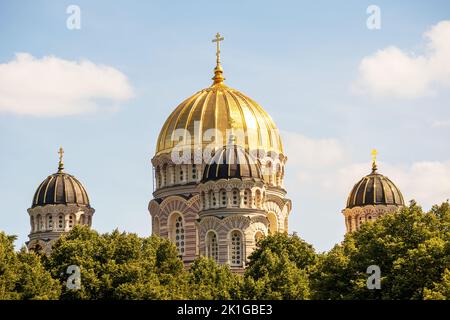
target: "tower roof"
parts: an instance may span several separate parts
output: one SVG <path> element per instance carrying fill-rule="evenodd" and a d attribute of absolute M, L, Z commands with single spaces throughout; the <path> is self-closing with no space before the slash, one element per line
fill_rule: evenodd
<path fill-rule="evenodd" d="M 357 206 L 374 205 L 389 205 L 404 206 L 404 199 L 398 187 L 387 177 L 378 173 L 376 161 L 377 150 L 373 150 L 372 153 L 373 158 L 372 165 L 372 172 L 364 177 L 355 184 L 347 199 L 347 208 L 352 208 Z"/>
<path fill-rule="evenodd" d="M 62 159 L 63 153 L 64 152 L 61 147 L 59 151 L 60 156 L 58 168 L 57 172 L 47 177 L 38 187 L 33 197 L 32 203 L 32 207 L 41 206 L 52 204 L 73 204 L 90 207 L 89 197 L 86 190 L 79 180 L 78 180 L 73 176 L 64 172 L 64 167 Z"/>

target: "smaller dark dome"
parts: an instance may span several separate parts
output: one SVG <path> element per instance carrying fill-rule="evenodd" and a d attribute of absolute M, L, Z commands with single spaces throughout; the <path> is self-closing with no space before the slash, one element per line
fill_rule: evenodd
<path fill-rule="evenodd" d="M 239 179 L 247 178 L 260 179 L 262 180 L 263 178 L 260 166 L 257 160 L 243 149 L 242 147 L 235 145 L 227 145 L 216 151 L 209 164 L 206 165 L 204 169 L 202 182 L 213 180 L 228 179 L 236 178 Z"/>
<path fill-rule="evenodd" d="M 84 187 L 75 177 L 60 170 L 56 173 L 49 176 L 40 184 L 33 198 L 32 207 L 41 206 L 52 204 L 75 204 L 89 207 L 90 205 L 88 195 Z"/>
<path fill-rule="evenodd" d="M 372 173 L 362 178 L 353 188 L 347 200 L 347 208 L 352 208 L 357 206 L 374 205 L 391 205 L 404 206 L 404 200 L 400 191 L 392 181 L 387 177 L 377 173 L 375 165 L 373 172 Z"/>

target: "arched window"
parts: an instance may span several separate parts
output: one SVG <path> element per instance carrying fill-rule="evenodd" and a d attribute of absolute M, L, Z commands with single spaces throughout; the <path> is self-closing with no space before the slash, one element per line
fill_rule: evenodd
<path fill-rule="evenodd" d="M 213 231 L 209 231 L 206 236 L 206 254 L 208 258 L 214 259 L 217 263 L 218 259 L 218 242 L 216 233 Z"/>
<path fill-rule="evenodd" d="M 70 229 L 73 228 L 74 224 L 74 217 L 71 213 L 69 216 L 69 218 L 68 225 Z"/>
<path fill-rule="evenodd" d="M 278 232 L 278 223 L 276 215 L 272 212 L 268 212 L 267 217 L 267 218 L 269 222 L 268 228 L 269 230 L 269 234 L 273 235 Z"/>
<path fill-rule="evenodd" d="M 264 234 L 260 231 L 257 231 L 255 234 L 255 243 L 256 243 L 264 238 Z"/>
<path fill-rule="evenodd" d="M 62 214 L 59 214 L 58 219 L 58 229 L 64 229 L 64 218 Z"/>
<path fill-rule="evenodd" d="M 206 200 L 205 193 L 203 190 L 201 193 L 201 207 L 204 211 L 206 208 Z"/>
<path fill-rule="evenodd" d="M 51 214 L 48 214 L 47 217 L 47 228 L 48 230 L 52 230 L 53 226 L 53 218 Z"/>
<path fill-rule="evenodd" d="M 277 164 L 276 169 L 276 184 L 277 186 L 281 186 L 281 168 L 280 164 Z"/>
<path fill-rule="evenodd" d="M 244 192 L 244 197 L 243 202 L 245 207 L 250 207 L 251 201 L 251 193 L 250 189 L 245 189 Z"/>
<path fill-rule="evenodd" d="M 185 249 L 185 234 L 183 218 L 179 214 L 175 214 L 171 217 L 172 223 L 171 229 L 172 233 L 172 238 L 180 255 L 184 255 Z"/>
<path fill-rule="evenodd" d="M 161 188 L 162 181 L 161 176 L 161 170 L 159 166 L 157 166 L 155 170 L 155 173 L 157 185 L 158 188 Z"/>
<path fill-rule="evenodd" d="M 229 249 L 230 256 L 229 258 L 231 266 L 242 266 L 243 248 L 243 243 L 242 234 L 239 230 L 235 230 L 231 232 L 230 237 L 230 251 Z"/>
<path fill-rule="evenodd" d="M 260 208 L 261 206 L 261 194 L 260 190 L 257 189 L 255 193 L 255 206 L 256 208 Z"/>
<path fill-rule="evenodd" d="M 43 220 L 41 216 L 42 215 L 37 215 L 37 231 L 42 231 L 44 228 Z"/>
<path fill-rule="evenodd" d="M 180 183 L 184 182 L 184 174 L 183 165 L 180 165 L 179 168 L 179 181 Z"/>
<path fill-rule="evenodd" d="M 220 192 L 220 203 L 221 207 L 226 207 L 227 205 L 227 193 L 225 189 L 221 189 Z"/>
<path fill-rule="evenodd" d="M 158 217 L 154 217 L 153 220 L 153 233 L 154 235 L 158 235 L 159 237 L 160 233 L 160 222 Z"/>
<path fill-rule="evenodd" d="M 235 207 L 239 207 L 240 201 L 240 194 L 238 189 L 233 189 L 232 192 L 232 206 Z"/>
<path fill-rule="evenodd" d="M 266 173 L 268 180 L 267 180 L 269 184 L 273 184 L 273 171 L 272 164 L 271 162 L 267 162 L 266 167 Z"/>
<path fill-rule="evenodd" d="M 211 190 L 209 191 L 209 195 L 210 203 L 209 201 L 210 207 L 211 208 L 215 208 L 217 203 L 216 200 L 215 193 Z"/>
<path fill-rule="evenodd" d="M 167 166 L 165 163 L 162 167 L 161 174 L 162 181 L 161 186 L 164 187 L 166 186 L 168 181 L 169 181 L 168 178 L 168 171 L 169 171 Z"/>
<path fill-rule="evenodd" d="M 192 167 L 192 180 L 195 181 L 197 180 L 197 169 L 195 164 L 193 164 Z"/>
<path fill-rule="evenodd" d="M 32 232 L 36 231 L 35 226 L 34 216 L 30 216 L 30 220 L 31 228 Z"/>

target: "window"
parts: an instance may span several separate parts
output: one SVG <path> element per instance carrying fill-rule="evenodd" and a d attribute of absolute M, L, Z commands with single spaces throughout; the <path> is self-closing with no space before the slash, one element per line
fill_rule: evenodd
<path fill-rule="evenodd" d="M 242 235 L 239 231 L 235 230 L 236 231 L 232 231 L 231 235 L 230 250 L 230 262 L 231 266 L 241 266 L 242 264 Z"/>
<path fill-rule="evenodd" d="M 257 231 L 255 234 L 255 243 L 256 243 L 264 238 L 264 234 L 260 231 Z"/>
<path fill-rule="evenodd" d="M 259 208 L 261 207 L 261 194 L 260 190 L 256 190 L 255 197 L 255 205 L 258 209 Z"/>
<path fill-rule="evenodd" d="M 210 207 L 215 208 L 216 206 L 216 198 L 214 193 L 211 189 L 209 192 L 210 200 Z"/>
<path fill-rule="evenodd" d="M 64 218 L 62 214 L 61 213 L 58 217 L 58 227 L 59 229 L 63 229 L 64 227 Z"/>
<path fill-rule="evenodd" d="M 180 166 L 179 171 L 179 181 L 180 183 L 183 182 L 184 178 L 184 175 L 183 168 L 184 167 Z"/>
<path fill-rule="evenodd" d="M 232 195 L 232 203 L 234 207 L 239 207 L 240 198 L 239 191 L 240 190 L 234 189 L 233 188 Z"/>
<path fill-rule="evenodd" d="M 177 215 L 175 222 L 175 244 L 178 251 L 180 255 L 183 255 L 185 250 L 185 233 L 183 224 L 183 220 L 181 216 Z"/>
<path fill-rule="evenodd" d="M 153 234 L 158 235 L 159 237 L 160 233 L 160 224 L 158 216 L 157 218 L 156 216 L 153 220 Z"/>
<path fill-rule="evenodd" d="M 163 165 L 161 173 L 162 181 L 162 185 L 163 187 L 166 186 L 167 180 L 168 182 L 167 176 L 168 174 L 168 170 L 167 165 Z"/>
<path fill-rule="evenodd" d="M 155 174 L 157 182 L 157 187 L 160 188 L 161 186 L 162 181 L 161 176 L 161 170 L 159 166 L 156 169 Z"/>
<path fill-rule="evenodd" d="M 69 215 L 69 221 L 68 225 L 69 223 L 69 228 L 72 228 L 74 224 L 74 220 L 73 215 Z"/>
<path fill-rule="evenodd" d="M 51 230 L 52 228 L 53 230 L 53 218 L 51 214 L 47 215 L 47 229 Z"/>
<path fill-rule="evenodd" d="M 221 191 L 220 189 L 220 197 L 221 205 L 222 207 L 226 207 L 227 205 L 227 194 L 226 190 L 222 189 Z"/>
<path fill-rule="evenodd" d="M 42 215 L 37 215 L 37 231 L 40 231 L 44 229 L 43 220 L 41 216 Z"/>
<path fill-rule="evenodd" d="M 205 192 L 202 191 L 201 194 L 201 207 L 203 210 L 206 209 L 206 205 Z"/>
<path fill-rule="evenodd" d="M 210 230 L 207 234 L 206 239 L 206 254 L 208 258 L 214 259 L 217 263 L 218 259 L 218 245 L 217 236 L 215 232 Z"/>
<path fill-rule="evenodd" d="M 273 235 L 278 232 L 278 220 L 274 212 L 268 212 L 267 217 L 267 218 L 269 222 L 268 228 L 269 230 L 269 234 Z"/>
<path fill-rule="evenodd" d="M 195 180 L 197 179 L 197 170 L 196 165 L 193 165 L 192 168 L 192 179 Z"/>
<path fill-rule="evenodd" d="M 251 199 L 251 191 L 248 189 L 247 188 L 244 192 L 244 196 L 243 201 L 245 207 L 250 207 Z"/>

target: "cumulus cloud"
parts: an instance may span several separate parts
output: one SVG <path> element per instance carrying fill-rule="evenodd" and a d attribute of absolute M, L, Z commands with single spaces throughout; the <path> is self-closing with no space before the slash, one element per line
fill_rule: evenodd
<path fill-rule="evenodd" d="M 441 88 L 450 87 L 450 21 L 441 21 L 424 34 L 425 42 L 425 52 L 421 56 L 411 52 L 406 52 L 394 46 L 390 46 L 362 59 L 359 66 L 359 77 L 352 87 L 356 93 L 366 94 L 379 97 L 386 96 L 391 96 L 401 98 L 414 98 L 434 94 Z"/>
<path fill-rule="evenodd" d="M 27 53 L 18 53 L 13 60 L 0 65 L 0 112 L 32 116 L 59 116 L 72 115 L 93 112 L 105 107 L 111 109 L 117 107 L 119 103 L 133 97 L 133 90 L 125 75 L 113 67 L 102 65 L 98 65 L 86 60 L 78 61 L 69 61 L 52 56 L 48 56 L 38 59 Z"/>
<path fill-rule="evenodd" d="M 369 152 L 367 162 L 356 162 L 352 159 L 347 147 L 337 139 L 317 139 L 306 137 L 300 134 L 283 132 L 283 139 L 286 153 L 289 157 L 287 168 L 294 178 L 290 182 L 299 192 L 308 193 L 307 197 L 315 197 L 320 198 L 324 194 L 329 195 L 328 201 L 335 201 L 344 204 L 350 191 L 356 182 L 371 171 L 371 161 Z M 399 187 L 406 201 L 413 199 L 426 208 L 430 207 L 434 204 L 438 204 L 450 198 L 450 161 L 424 161 L 405 164 L 393 164 L 388 162 L 378 161 L 379 172 L 387 176 Z"/>

